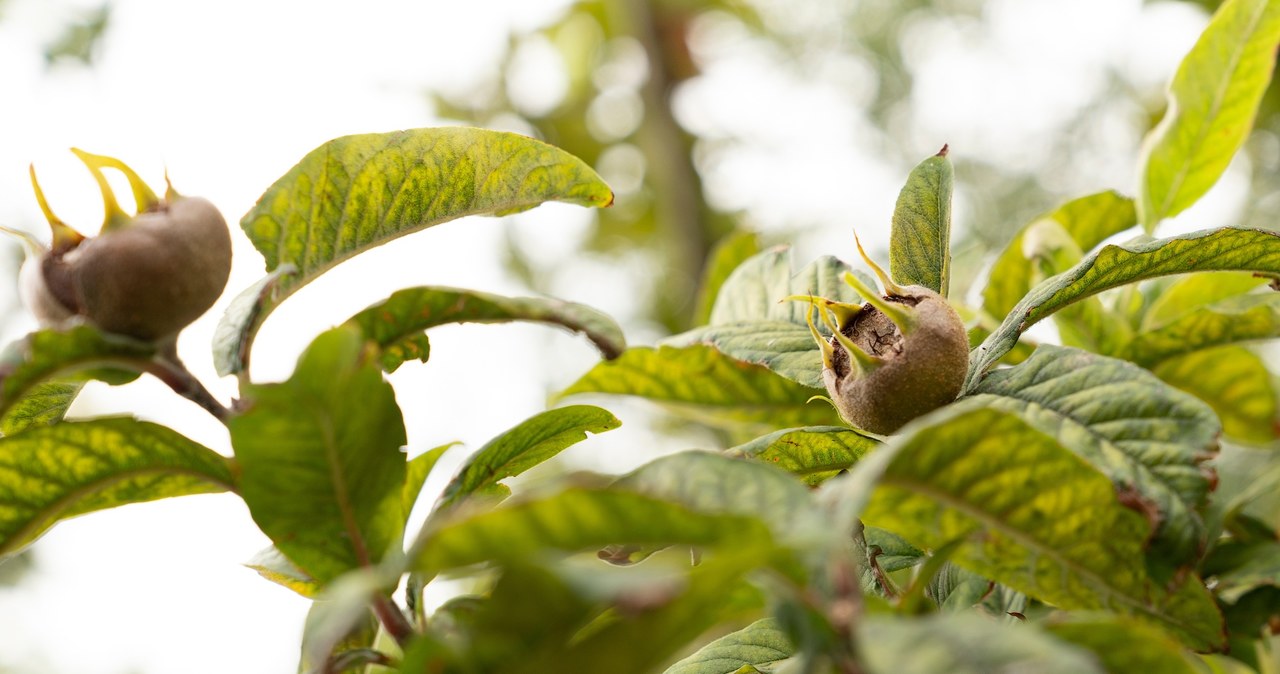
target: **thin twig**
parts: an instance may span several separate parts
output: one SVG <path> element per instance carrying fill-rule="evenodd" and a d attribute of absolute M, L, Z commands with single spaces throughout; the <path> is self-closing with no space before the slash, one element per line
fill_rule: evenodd
<path fill-rule="evenodd" d="M 402 648 L 406 647 L 414 635 L 413 627 L 398 606 L 386 595 L 379 594 L 373 599 L 371 607 L 375 615 L 383 626 Z"/>

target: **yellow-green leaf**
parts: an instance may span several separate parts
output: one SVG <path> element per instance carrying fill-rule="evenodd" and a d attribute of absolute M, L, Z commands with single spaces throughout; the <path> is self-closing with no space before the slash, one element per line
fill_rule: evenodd
<path fill-rule="evenodd" d="M 785 429 L 755 439 L 725 451 L 731 456 L 740 456 L 778 466 L 798 476 L 808 485 L 815 486 L 849 468 L 868 452 L 875 448 L 881 442 L 851 428 L 840 426 L 822 426 Z"/>
<path fill-rule="evenodd" d="M 788 635 L 776 619 L 766 618 L 711 642 L 693 654 L 679 661 L 666 670 L 665 674 L 732 674 L 747 666 L 755 667 L 775 664 L 790 657 L 795 650 Z"/>
<path fill-rule="evenodd" d="M 1130 674 L 1140 672 L 1167 674 L 1197 674 L 1197 669 L 1193 667 L 1186 651 L 1159 631 L 1143 623 L 1121 619 L 1103 614 L 1068 614 L 1050 620 L 1044 627 L 1045 631 L 1056 638 L 1088 650 L 1095 656 L 1108 674 Z"/>
<path fill-rule="evenodd" d="M 898 197 L 893 215 L 890 242 L 890 270 L 894 281 L 906 285 L 920 285 L 946 296 L 948 292 L 950 269 L 950 257 L 949 239 L 951 223 L 951 200 L 954 175 L 945 145 L 938 154 L 923 161 L 913 169 Z"/>
<path fill-rule="evenodd" d="M 1264 294 L 1249 294 L 1230 297 L 1172 319 L 1160 327 L 1139 332 L 1126 344 L 1118 355 L 1146 367 L 1151 367 L 1163 361 L 1196 351 L 1248 341 L 1267 339 L 1280 336 L 1280 293 L 1269 292 Z"/>
<path fill-rule="evenodd" d="M 254 555 L 244 566 L 256 571 L 265 579 L 294 591 L 303 597 L 314 598 L 320 591 L 320 586 L 316 581 L 295 565 L 275 546 L 268 546 Z"/>
<path fill-rule="evenodd" d="M 1196 351 L 1166 360 L 1154 366 L 1153 372 L 1167 383 L 1197 397 L 1212 407 L 1221 421 L 1225 434 L 1230 438 L 1249 444 L 1266 445 L 1280 436 L 1280 412 L 1277 407 L 1278 390 L 1264 359 L 1241 345 Z"/>
<path fill-rule="evenodd" d="M 984 616 L 970 612 L 919 617 L 873 616 L 857 625 L 858 642 L 862 647 L 868 674 L 1012 674 L 1019 672 L 1042 674 L 1103 674 L 1088 652 L 1052 638 L 1031 626 L 1009 626 Z"/>
<path fill-rule="evenodd" d="M 0 440 L 0 558 L 20 550 L 60 520 L 116 506 L 190 494 L 211 493 L 234 489 L 230 462 L 218 454 L 165 427 L 128 418 L 106 418 L 83 422 L 66 422 L 51 426 L 34 427 Z"/>
<path fill-rule="evenodd" d="M 69 381 L 46 381 L 30 388 L 0 419 L 0 435 L 11 435 L 34 426 L 51 425 L 61 422 L 75 398 L 83 387 L 83 382 Z"/>
<path fill-rule="evenodd" d="M 735 232 L 725 237 L 714 247 L 709 256 L 699 288 L 694 316 L 694 325 L 702 325 L 709 322 L 713 306 L 724 284 L 733 271 L 750 258 L 761 252 L 759 236 L 752 232 Z"/>
<path fill-rule="evenodd" d="M 1177 215 L 1201 197 L 1218 180 L 1252 128 L 1258 106 L 1271 79 L 1280 37 L 1280 5 L 1272 0 L 1228 0 L 1221 5 L 1204 32 L 1182 62 L 1169 87 L 1169 105 L 1164 118 L 1145 141 L 1140 164 L 1142 168 L 1139 208 L 1143 227 L 1150 233 L 1162 219 Z"/>
<path fill-rule="evenodd" d="M 153 345 L 120 336 L 104 333 L 89 325 L 81 325 L 65 330 L 46 329 L 34 332 L 7 347 L 0 359 L 0 418 L 27 396 L 34 393 L 47 394 L 49 389 L 38 390 L 39 385 L 52 379 L 65 379 L 71 376 L 100 379 L 112 384 L 128 383 L 147 369 L 156 351 Z"/>

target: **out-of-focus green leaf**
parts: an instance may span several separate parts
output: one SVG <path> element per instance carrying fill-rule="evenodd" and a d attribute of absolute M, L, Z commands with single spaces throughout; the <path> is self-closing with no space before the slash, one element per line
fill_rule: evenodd
<path fill-rule="evenodd" d="M 285 383 L 247 386 L 244 391 L 245 409 L 227 421 L 241 470 L 239 485 L 253 519 L 291 561 L 323 585 L 349 570 L 377 563 L 401 539 L 405 519 L 403 490 L 407 473 L 405 456 L 401 450 L 406 440 L 403 422 L 390 385 L 384 381 L 376 360 L 377 352 L 355 328 L 335 328 L 317 337 L 300 358 L 294 373 Z"/>
<path fill-rule="evenodd" d="M 1164 674 L 1198 674 L 1185 650 L 1158 630 L 1139 622 L 1119 619 L 1103 614 L 1083 614 L 1054 619 L 1044 625 L 1045 631 L 1059 639 L 1090 651 L 1108 674 L 1129 674 L 1139 672 L 1148 672 Z"/>
<path fill-rule="evenodd" d="M 1265 585 L 1280 588 L 1280 542 L 1269 540 L 1250 543 L 1233 542 L 1219 546 L 1206 562 L 1205 573 L 1216 576 L 1215 593 L 1230 603 L 1234 603 L 1243 595 Z M 1280 613 L 1280 606 L 1275 610 Z"/>
<path fill-rule="evenodd" d="M 30 543 L 60 520 L 116 506 L 190 494 L 213 493 L 234 489 L 230 463 L 226 458 L 165 427 L 128 418 L 105 418 L 83 422 L 66 422 L 51 426 L 34 427 L 0 440 L 0 557 L 10 555 Z"/>
<path fill-rule="evenodd" d="M 849 468 L 865 454 L 875 448 L 880 442 L 853 429 L 840 426 L 815 427 L 784 429 L 761 437 L 725 451 L 732 456 L 740 456 L 778 466 L 800 477 L 808 485 L 815 486 Z"/>
<path fill-rule="evenodd" d="M 1210 408 L 1192 396 L 1172 388 L 1148 372 L 1128 362 L 1064 347 L 1041 345 L 1030 359 L 1016 366 L 991 372 L 973 391 L 974 395 L 959 404 L 973 409 L 990 408 L 1018 414 L 1027 423 L 1056 439 L 1110 478 L 1136 511 L 1148 514 L 1157 525 L 1152 545 L 1156 558 L 1175 567 L 1193 562 L 1205 545 L 1205 525 L 1199 512 L 1211 488 L 1210 476 L 1200 465 L 1215 454 L 1221 426 Z"/>
<path fill-rule="evenodd" d="M 1220 419 L 1225 433 L 1229 437 L 1249 444 L 1268 444 L 1280 436 L 1278 418 L 1276 385 L 1263 359 L 1245 347 L 1228 346 L 1193 352 L 1163 361 L 1153 368 L 1153 372 L 1167 383 L 1199 398 L 1213 408 Z"/>
<path fill-rule="evenodd" d="M 767 527 L 755 517 L 703 514 L 679 505 L 626 491 L 570 488 L 554 495 L 518 503 L 509 503 L 495 509 L 472 515 L 443 519 L 424 529 L 409 556 L 411 569 L 428 574 L 487 561 L 521 560 L 548 550 L 569 552 L 599 549 L 607 545 L 626 543 L 645 545 L 713 545 L 730 541 L 768 541 Z"/>
<path fill-rule="evenodd" d="M 746 261 L 761 252 L 759 236 L 752 232 L 741 231 L 729 235 L 721 239 L 710 253 L 699 288 L 694 316 L 694 325 L 702 325 L 709 322 L 714 304 L 730 274 Z"/>
<path fill-rule="evenodd" d="M 1105 246 L 1066 272 L 1046 280 L 1030 291 L 1007 316 L 999 328 L 974 351 L 964 390 L 971 390 L 986 372 L 1011 349 L 1026 329 L 1062 308 L 1082 299 L 1125 284 L 1166 275 L 1202 271 L 1248 271 L 1280 274 L 1280 233 L 1242 228 L 1222 228 L 1151 241 Z"/>
<path fill-rule="evenodd" d="M 270 546 L 258 552 L 248 561 L 243 565 L 257 572 L 264 578 L 289 589 L 307 598 L 313 598 L 319 593 L 321 588 L 316 581 L 295 565 L 275 546 Z"/>
<path fill-rule="evenodd" d="M 275 182 L 243 218 L 241 226 L 265 259 L 269 271 L 289 262 L 298 268 L 298 274 L 282 278 L 258 321 L 285 297 L 341 261 L 400 236 L 467 215 L 513 213 L 551 200 L 601 207 L 612 203 L 612 191 L 587 164 L 560 149 L 518 134 L 463 127 L 449 127 L 346 136 L 323 143 Z"/>
<path fill-rule="evenodd" d="M 1232 272 L 1207 272 L 1177 278 L 1162 289 L 1141 314 L 1140 331 L 1151 331 L 1160 329 L 1198 310 L 1235 296 L 1242 295 L 1267 282 L 1266 277 L 1248 273 Z"/>
<path fill-rule="evenodd" d="M 408 516 L 417 502 L 420 494 L 431 472 L 438 461 L 447 451 L 459 443 L 455 441 L 432 449 L 408 461 L 406 478 L 402 492 L 404 508 L 404 513 Z"/>
<path fill-rule="evenodd" d="M 31 427 L 52 425 L 62 421 L 75 398 L 83 387 L 83 382 L 61 381 L 46 381 L 29 388 L 16 403 L 12 405 L 0 420 L 0 434 L 11 435 Z"/>
<path fill-rule="evenodd" d="M 57 38 L 44 47 L 44 56 L 46 63 L 51 64 L 60 61 L 73 61 L 85 66 L 93 66 L 98 47 L 110 24 L 112 3 L 106 2 L 96 8 L 84 10 L 78 18 L 64 25 Z"/>
<path fill-rule="evenodd" d="M 372 569 L 358 569 L 337 578 L 319 593 L 305 619 L 301 649 L 300 670 L 310 672 L 324 671 L 318 668 L 337 652 L 346 647 L 364 647 L 371 644 L 377 629 L 369 630 L 373 626 L 369 609 L 371 600 L 385 591 L 386 579 Z"/>
<path fill-rule="evenodd" d="M 614 415 L 603 409 L 587 405 L 575 405 L 551 410 L 535 415 L 493 439 L 473 455 L 445 489 L 439 508 L 443 511 L 458 504 L 472 494 L 498 484 L 503 479 L 517 475 L 553 457 L 569 446 L 585 440 L 588 434 L 598 434 L 617 428 L 621 423 Z"/>
<path fill-rule="evenodd" d="M 1131 200 L 1111 190 L 1076 199 L 1067 203 L 1023 228 L 998 257 L 990 272 L 988 282 L 983 293 L 983 309 L 998 320 L 1008 314 L 1023 296 L 1032 288 L 1037 271 L 1024 250 L 1026 235 L 1041 220 L 1053 220 L 1068 233 L 1083 252 L 1091 250 L 1108 237 L 1135 226 L 1137 222 L 1134 204 Z"/>
<path fill-rule="evenodd" d="M 866 526 L 863 533 L 869 556 L 874 557 L 875 562 L 884 572 L 891 572 L 915 566 L 921 563 L 927 556 L 924 551 L 912 545 L 900 536 L 892 532 L 872 526 Z"/>
<path fill-rule="evenodd" d="M 291 264 L 282 264 L 238 294 L 228 305 L 215 330 L 212 348 L 214 362 L 217 373 L 221 376 L 238 374 L 244 370 L 249 357 L 253 327 L 264 307 L 269 301 L 278 279 L 296 273 L 298 268 Z"/>
<path fill-rule="evenodd" d="M 1280 293 L 1238 295 L 1216 302 L 1207 307 L 1198 309 L 1168 322 L 1161 327 L 1137 333 L 1118 355 L 1148 368 L 1163 361 L 1196 351 L 1248 341 L 1273 338 L 1280 335 Z"/>
<path fill-rule="evenodd" d="M 773 665 L 791 656 L 794 650 L 789 637 L 775 619 L 767 618 L 755 622 L 740 630 L 733 632 L 706 645 L 693 654 L 679 661 L 666 670 L 665 674 L 732 674 L 747 666 L 755 667 Z"/>
<path fill-rule="evenodd" d="M 931 550 L 959 541 L 950 561 L 1033 597 L 1065 609 L 1103 609 L 1156 622 L 1195 649 L 1210 650 L 1224 646 L 1222 619 L 1208 592 L 1193 574 L 1185 574 L 1177 584 L 1158 582 L 1147 576 L 1143 543 L 1152 528 L 1145 518 L 1120 503 L 1110 480 L 1053 438 L 1012 414 L 990 409 L 955 409 L 938 412 L 908 426 L 905 433 L 875 452 L 876 461 L 862 461 L 840 487 L 857 489 L 864 480 L 874 479 L 875 488 L 861 516 L 866 524 L 896 532 L 915 545 Z"/>
<path fill-rule="evenodd" d="M 600 363 L 560 394 L 561 397 L 583 393 L 601 393 L 638 396 L 667 405 L 712 423 L 742 425 L 765 432 L 788 426 L 835 425 L 841 423 L 838 414 L 828 404 L 806 402 L 819 392 L 778 375 L 763 366 L 736 360 L 707 345 L 693 345 L 688 347 L 632 348 L 614 361 Z"/>
<path fill-rule="evenodd" d="M 1104 674 L 1088 652 L 1057 640 L 1030 626 L 1014 629 L 973 613 L 956 613 L 917 618 L 873 615 L 859 625 L 858 638 L 870 674 L 1014 674 L 1025 672 L 1040 674 Z"/>
<path fill-rule="evenodd" d="M 1184 58 L 1169 87 L 1169 105 L 1164 118 L 1145 141 L 1140 164 L 1142 171 L 1139 203 L 1140 221 L 1150 233 L 1162 219 L 1176 215 L 1197 201 L 1217 181 L 1252 129 L 1258 106 L 1271 79 L 1280 37 L 1280 5 L 1271 0 L 1228 0 L 1221 5 L 1193 48 Z"/>
<path fill-rule="evenodd" d="M 586 335 L 606 358 L 615 358 L 626 348 L 622 329 L 608 316 L 587 306 L 550 298 L 508 297 L 478 291 L 441 287 L 417 287 L 397 291 L 388 298 L 367 308 L 349 319 L 348 323 L 359 326 L 367 338 L 377 343 L 382 349 L 382 365 L 389 373 L 408 360 L 427 360 L 429 346 L 422 331 L 439 325 L 466 322 L 489 323 L 528 321 L 557 325 Z"/>
<path fill-rule="evenodd" d="M 5 415 L 26 396 L 32 393 L 47 393 L 37 388 L 41 383 L 56 379 L 63 380 L 72 375 L 100 379 L 111 384 L 122 384 L 136 379 L 139 373 L 145 370 L 156 351 L 153 345 L 120 336 L 104 333 L 91 326 L 81 325 L 65 330 L 39 330 L 8 346 L 0 357 L 0 417 Z"/>
<path fill-rule="evenodd" d="M 938 154 L 923 161 L 913 169 L 898 197 L 893 215 L 890 243 L 890 269 L 892 278 L 900 284 L 925 286 L 946 297 L 949 288 L 950 256 L 951 200 L 954 174 L 945 145 Z"/>

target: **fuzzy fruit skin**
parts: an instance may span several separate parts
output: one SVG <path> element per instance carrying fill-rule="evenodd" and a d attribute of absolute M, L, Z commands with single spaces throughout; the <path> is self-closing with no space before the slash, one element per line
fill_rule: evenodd
<path fill-rule="evenodd" d="M 872 350 L 859 333 L 859 326 L 888 324 L 883 314 L 868 304 L 841 331 L 869 352 L 884 359 L 884 364 L 866 374 L 850 367 L 850 358 L 834 337 L 831 341 L 834 352 L 833 365 L 823 370 L 823 379 L 831 398 L 844 418 L 856 427 L 878 434 L 892 434 L 908 422 L 955 400 L 961 390 L 968 367 L 969 349 L 968 337 L 963 322 L 943 297 L 931 290 L 920 286 L 906 286 L 901 296 L 885 296 L 886 300 L 907 304 L 915 317 L 915 326 L 899 343 L 901 350 L 887 347 L 882 354 Z"/>
<path fill-rule="evenodd" d="M 208 200 L 192 197 L 181 197 L 137 216 L 128 226 L 87 240 L 59 257 L 46 256 L 42 261 L 44 292 L 56 298 L 70 313 L 82 316 L 104 331 L 155 342 L 172 336 L 207 311 L 224 291 L 231 267 L 231 240 L 225 219 Z"/>

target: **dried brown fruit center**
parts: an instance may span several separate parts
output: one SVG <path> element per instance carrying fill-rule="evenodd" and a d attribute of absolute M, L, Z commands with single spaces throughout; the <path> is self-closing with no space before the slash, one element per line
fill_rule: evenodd
<path fill-rule="evenodd" d="M 868 354 L 882 358 L 893 358 L 902 353 L 904 336 L 893 322 L 879 310 L 869 304 L 865 304 L 862 309 L 842 328 L 842 333 Z M 849 372 L 849 355 L 833 337 L 831 341 L 834 350 L 832 362 L 834 371 L 842 377 Z M 909 306 L 917 305 L 918 300 L 908 297 L 887 297 L 886 299 Z"/>

